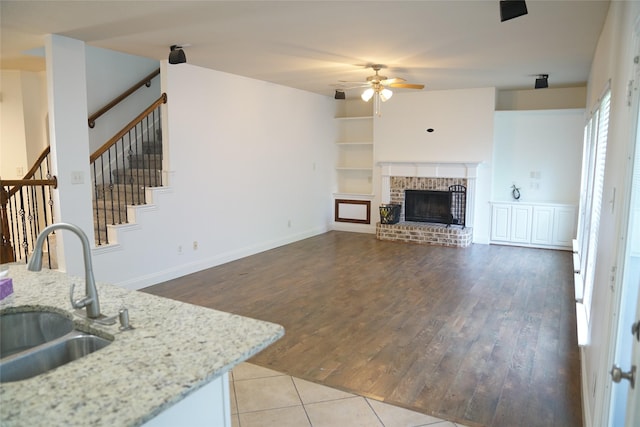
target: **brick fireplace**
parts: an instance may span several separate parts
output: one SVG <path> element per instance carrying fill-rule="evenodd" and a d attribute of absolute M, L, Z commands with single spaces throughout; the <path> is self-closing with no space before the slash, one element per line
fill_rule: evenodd
<path fill-rule="evenodd" d="M 380 162 L 382 182 L 381 196 L 383 204 L 401 204 L 400 221 L 396 224 L 376 223 L 376 235 L 378 239 L 425 244 L 431 244 L 456 247 L 467 247 L 472 243 L 473 227 L 474 196 L 479 162 L 466 162 L 462 163 L 452 162 L 440 163 L 428 162 Z M 461 185 L 467 188 L 466 207 L 466 226 L 460 226 L 421 222 L 405 221 L 405 190 L 425 190 L 446 191 L 453 185 Z"/>

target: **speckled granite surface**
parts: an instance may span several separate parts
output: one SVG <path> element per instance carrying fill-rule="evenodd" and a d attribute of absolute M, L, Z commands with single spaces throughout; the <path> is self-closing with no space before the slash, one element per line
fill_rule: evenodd
<path fill-rule="evenodd" d="M 117 314 L 120 308 L 127 306 L 132 330 L 120 331 L 117 322 L 114 326 L 91 325 L 83 318 L 72 316 L 81 328 L 113 340 L 110 346 L 49 372 L 23 381 L 0 384 L 0 422 L 1 426 L 134 426 L 142 424 L 199 388 L 271 344 L 284 335 L 284 329 L 278 325 L 99 283 L 98 288 L 102 313 L 108 316 Z M 52 309 L 72 315 L 69 299 L 70 283 L 76 283 L 75 299 L 84 295 L 84 279 L 72 279 L 56 271 L 29 272 L 24 265 L 11 265 L 9 275 L 13 278 L 14 294 L 0 302 L 0 312 Z"/>

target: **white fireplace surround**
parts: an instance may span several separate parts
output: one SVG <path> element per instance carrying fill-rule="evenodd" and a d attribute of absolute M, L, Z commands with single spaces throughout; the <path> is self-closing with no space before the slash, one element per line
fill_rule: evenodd
<path fill-rule="evenodd" d="M 377 163 L 381 168 L 381 200 L 383 204 L 390 203 L 391 193 L 391 177 L 409 177 L 432 178 L 463 178 L 467 180 L 466 223 L 466 227 L 473 227 L 474 221 L 475 199 L 477 171 L 482 162 L 475 161 L 467 162 L 388 162 L 382 161 Z"/>

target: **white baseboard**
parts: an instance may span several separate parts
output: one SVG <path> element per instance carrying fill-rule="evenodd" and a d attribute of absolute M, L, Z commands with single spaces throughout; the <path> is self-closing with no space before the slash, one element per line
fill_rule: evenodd
<path fill-rule="evenodd" d="M 236 250 L 216 255 L 212 257 L 200 259 L 193 262 L 183 264 L 142 276 L 140 276 L 121 282 L 115 283 L 117 286 L 131 290 L 137 290 L 160 283 L 220 265 L 249 256 L 324 233 L 330 230 L 324 228 L 317 228 L 285 237 Z"/>

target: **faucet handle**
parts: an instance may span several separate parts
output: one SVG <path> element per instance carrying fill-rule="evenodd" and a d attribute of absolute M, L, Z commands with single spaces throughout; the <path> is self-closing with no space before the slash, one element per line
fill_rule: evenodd
<path fill-rule="evenodd" d="M 73 295 L 74 293 L 75 284 L 71 284 L 70 294 L 70 298 L 71 306 L 75 309 L 79 309 L 83 308 L 88 304 L 92 302 L 92 298 L 88 296 L 86 296 L 78 300 L 74 301 Z"/>

